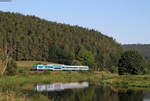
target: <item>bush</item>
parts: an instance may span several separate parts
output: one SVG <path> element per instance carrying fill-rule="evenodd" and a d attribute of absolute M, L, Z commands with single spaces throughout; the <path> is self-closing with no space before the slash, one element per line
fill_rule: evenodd
<path fill-rule="evenodd" d="M 7 66 L 5 74 L 8 75 L 15 75 L 17 72 L 17 68 L 16 61 L 12 59 L 10 59 Z"/>
<path fill-rule="evenodd" d="M 79 65 L 79 66 L 83 64 L 81 62 L 77 60 L 73 60 L 71 64 L 74 65 Z"/>
<path fill-rule="evenodd" d="M 118 66 L 118 71 L 120 75 L 125 74 L 143 74 L 144 72 L 144 60 L 142 56 L 136 51 L 127 51 L 123 53 L 119 61 Z"/>
<path fill-rule="evenodd" d="M 119 67 L 113 66 L 108 70 L 112 73 L 118 73 L 118 68 Z"/>
<path fill-rule="evenodd" d="M 150 59 L 145 59 L 145 63 L 144 74 L 150 74 Z"/>
<path fill-rule="evenodd" d="M 92 52 L 84 49 L 81 49 L 78 54 L 77 59 L 79 61 L 84 65 L 86 65 L 90 67 L 94 67 L 95 65 L 95 58 Z"/>

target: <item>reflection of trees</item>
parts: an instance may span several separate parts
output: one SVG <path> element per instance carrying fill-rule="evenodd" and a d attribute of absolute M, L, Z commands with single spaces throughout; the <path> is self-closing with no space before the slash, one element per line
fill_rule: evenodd
<path fill-rule="evenodd" d="M 101 87 L 91 86 L 93 87 L 89 86 L 91 87 L 83 89 L 66 90 L 62 91 L 48 92 L 44 92 L 38 93 L 44 95 L 44 96 L 48 96 L 50 99 L 54 99 L 54 101 L 143 101 L 143 92 L 141 91 L 132 91 L 132 90 L 125 92 L 116 92 L 111 89 L 112 88 L 106 87 Z M 37 94 L 37 92 L 34 93 Z"/>
<path fill-rule="evenodd" d="M 141 91 L 134 91 L 130 90 L 125 93 L 120 92 L 119 91 L 118 96 L 120 100 L 121 101 L 143 101 L 143 92 Z"/>
<path fill-rule="evenodd" d="M 20 90 L 21 88 L 21 86 L 14 86 L 10 87 L 9 86 L 0 88 L 0 92 L 4 92 L 13 91 L 17 93 L 17 92 L 21 92 L 26 95 L 28 95 L 29 98 L 31 98 L 35 96 L 35 98 L 40 96 L 42 95 L 49 98 L 50 99 L 54 99 L 54 101 L 143 101 L 143 99 L 148 99 L 150 98 L 149 93 L 150 95 L 150 92 L 144 92 L 143 94 L 143 91 L 137 91 L 129 90 L 126 92 L 117 92 L 112 90 L 112 89 L 108 87 L 92 86 L 88 87 L 90 88 L 78 89 L 74 89 L 72 90 L 70 89 L 62 91 L 46 92 L 41 92 L 39 93 L 33 90 Z"/>
<path fill-rule="evenodd" d="M 97 94 L 96 98 L 97 96 L 96 100 L 97 99 L 96 101 L 118 101 L 118 97 L 116 92 L 112 91 L 110 88 L 106 87 L 102 87 L 98 89 L 97 88 L 95 93 Z"/>
<path fill-rule="evenodd" d="M 83 89 L 68 90 L 67 90 L 59 92 L 47 92 L 49 96 L 49 98 L 54 99 L 56 100 L 54 101 L 92 101 L 92 99 L 94 96 L 95 92 L 95 88 L 93 87 L 85 89 Z M 47 95 L 45 91 L 44 95 Z"/>
<path fill-rule="evenodd" d="M 54 99 L 56 101 L 119 101 L 118 98 L 118 94 L 113 91 L 109 88 L 99 87 L 99 88 L 92 86 L 94 87 L 90 87 L 85 89 L 81 89 L 67 90 L 59 92 L 43 92 L 42 95 L 43 93 L 46 97 L 48 95 L 50 99 Z"/>

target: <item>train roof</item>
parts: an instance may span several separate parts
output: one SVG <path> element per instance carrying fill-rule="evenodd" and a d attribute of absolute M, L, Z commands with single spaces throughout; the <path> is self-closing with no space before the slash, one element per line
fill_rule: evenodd
<path fill-rule="evenodd" d="M 69 65 L 57 64 L 45 64 L 47 65 L 43 64 L 38 64 L 36 65 L 43 66 L 63 66 L 72 67 L 76 66 L 77 67 L 89 67 L 87 66 L 81 66 L 73 65 Z"/>

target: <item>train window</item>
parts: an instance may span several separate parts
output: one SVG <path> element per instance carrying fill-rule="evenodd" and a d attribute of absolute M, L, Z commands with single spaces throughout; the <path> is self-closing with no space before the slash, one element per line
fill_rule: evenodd
<path fill-rule="evenodd" d="M 43 66 L 38 66 L 39 68 L 43 68 Z"/>
<path fill-rule="evenodd" d="M 47 68 L 53 68 L 50 66 L 44 66 Z"/>

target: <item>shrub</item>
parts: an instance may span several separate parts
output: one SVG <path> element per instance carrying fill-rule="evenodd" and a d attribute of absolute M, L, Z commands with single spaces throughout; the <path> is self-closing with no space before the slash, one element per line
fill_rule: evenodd
<path fill-rule="evenodd" d="M 81 62 L 77 60 L 73 60 L 72 65 L 82 65 L 82 63 Z"/>
<path fill-rule="evenodd" d="M 150 74 L 150 59 L 145 59 L 145 63 L 144 74 Z"/>
<path fill-rule="evenodd" d="M 90 67 L 94 67 L 95 63 L 94 65 L 95 59 L 95 58 L 92 52 L 84 49 L 81 49 L 78 54 L 77 59 L 79 61 L 84 65 L 88 65 Z"/>
<path fill-rule="evenodd" d="M 8 63 L 7 68 L 5 74 L 8 75 L 15 75 L 17 72 L 17 68 L 16 61 L 12 59 L 10 59 Z"/>
<path fill-rule="evenodd" d="M 123 53 L 119 61 L 118 66 L 118 68 L 119 66 L 118 71 L 120 75 L 125 74 L 142 74 L 144 71 L 144 60 L 142 56 L 136 51 L 127 51 Z"/>
<path fill-rule="evenodd" d="M 118 73 L 118 68 L 119 67 L 113 66 L 108 70 L 112 73 Z"/>

